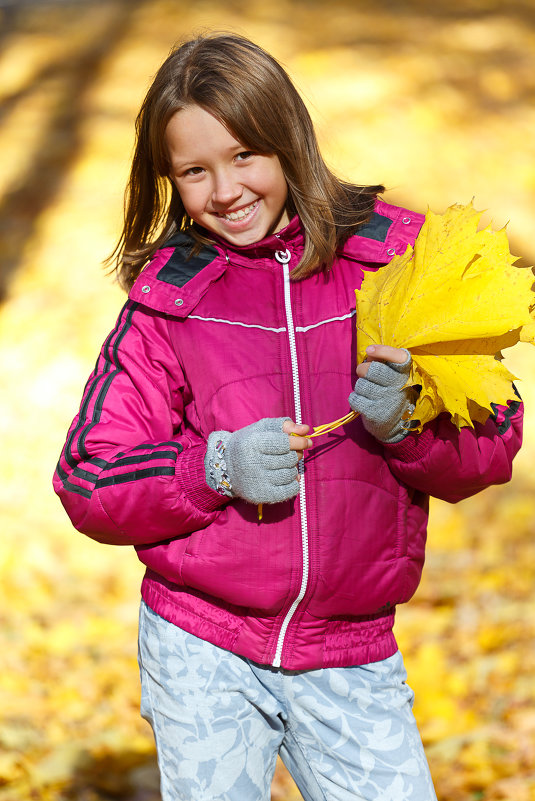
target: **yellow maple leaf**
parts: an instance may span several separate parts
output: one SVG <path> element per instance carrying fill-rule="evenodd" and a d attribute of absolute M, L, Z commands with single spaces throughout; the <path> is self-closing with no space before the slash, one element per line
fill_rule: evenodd
<path fill-rule="evenodd" d="M 530 308 L 531 318 L 529 323 L 522 328 L 520 334 L 520 341 L 532 344 L 535 344 L 535 307 Z"/>
<path fill-rule="evenodd" d="M 532 270 L 514 266 L 515 258 L 510 253 L 505 230 L 494 232 L 490 227 L 477 231 L 481 214 L 470 205 L 452 205 L 442 216 L 429 211 L 415 245 L 376 272 L 366 272 L 360 291 L 356 290 L 358 363 L 365 358 L 366 347 L 371 344 L 383 344 L 410 349 L 413 359 L 409 384 L 422 386 L 413 416 L 422 425 L 444 411 L 449 413 L 457 427 L 472 426 L 475 421 L 485 421 L 492 411 L 491 403 L 503 404 L 514 397 L 513 376 L 501 362 L 501 349 L 515 345 L 520 339 L 533 342 L 534 323 L 529 312 L 534 303 Z"/>

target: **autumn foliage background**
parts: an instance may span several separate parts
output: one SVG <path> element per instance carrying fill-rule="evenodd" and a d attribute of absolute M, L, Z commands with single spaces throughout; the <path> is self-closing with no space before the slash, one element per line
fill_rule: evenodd
<path fill-rule="evenodd" d="M 321 0 L 199 0 L 190 3 L 147 0 L 32 2 L 0 2 L 0 355 L 2 371 L 0 386 L 0 566 L 0 801 L 50 800 L 105 801 L 158 801 L 153 737 L 138 713 L 139 694 L 136 658 L 136 620 L 141 569 L 132 550 L 98 545 L 72 530 L 49 483 L 66 432 L 101 342 L 113 324 L 124 296 L 100 267 L 119 231 L 124 187 L 132 145 L 133 120 L 149 80 L 175 40 L 202 28 L 232 29 L 253 38 L 273 52 L 289 70 L 311 109 L 327 160 L 343 175 L 364 183 L 385 182 L 390 202 L 441 212 L 454 202 L 474 202 L 498 228 L 508 223 L 512 252 L 535 264 L 535 3 L 529 0 L 404 1 Z M 533 801 L 535 797 L 535 564 L 534 385 L 535 349 L 519 345 L 507 359 L 527 405 L 526 440 L 511 482 L 456 506 L 433 502 L 426 575 L 414 601 L 399 610 L 397 632 L 417 699 L 415 709 L 441 801 Z M 274 801 L 301 798 L 280 765 L 273 786 Z"/>

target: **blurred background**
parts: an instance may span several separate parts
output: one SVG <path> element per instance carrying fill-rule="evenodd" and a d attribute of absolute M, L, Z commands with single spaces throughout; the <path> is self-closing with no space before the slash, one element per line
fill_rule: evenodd
<path fill-rule="evenodd" d="M 120 231 L 123 192 L 133 143 L 133 121 L 150 80 L 174 42 L 204 29 L 224 29 L 246 34 L 271 51 L 287 67 L 311 110 L 327 161 L 344 177 L 388 186 L 386 199 L 418 210 L 443 212 L 451 203 L 473 201 L 493 227 L 508 226 L 512 252 L 529 264 L 535 264 L 535 2 L 531 0 L 368 0 L 195 0 L 121 0 L 42 2 L 0 2 L 0 567 L 0 800 L 158 801 L 152 732 L 138 714 L 139 694 L 136 655 L 136 625 L 141 569 L 132 550 L 98 545 L 73 530 L 51 490 L 51 475 L 100 345 L 114 322 L 124 296 L 101 267 Z M 513 482 L 455 506 L 433 502 L 426 576 L 413 602 L 398 611 L 398 635 L 417 700 L 414 706 L 441 801 L 533 801 L 535 797 L 535 632 L 533 590 L 535 575 L 534 348 L 519 346 L 506 358 L 528 407 L 525 448 L 516 461 Z M 273 801 L 301 799 L 287 773 L 279 765 L 273 787 Z"/>

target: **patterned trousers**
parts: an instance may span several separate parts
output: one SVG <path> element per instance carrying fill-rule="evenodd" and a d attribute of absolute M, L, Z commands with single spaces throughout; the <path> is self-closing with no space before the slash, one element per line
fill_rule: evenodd
<path fill-rule="evenodd" d="M 401 653 L 382 661 L 362 666 L 301 671 L 288 671 L 260 665 L 197 638 L 162 619 L 142 602 L 140 613 L 139 660 L 142 685 L 141 712 L 153 728 L 157 748 L 163 801 L 268 801 L 277 757 L 279 753 L 306 801 L 437 801 L 412 710 L 413 694 L 407 683 Z"/>

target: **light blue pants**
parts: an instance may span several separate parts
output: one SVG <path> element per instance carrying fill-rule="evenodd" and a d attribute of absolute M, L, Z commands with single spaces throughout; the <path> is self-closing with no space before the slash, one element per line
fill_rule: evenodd
<path fill-rule="evenodd" d="M 362 666 L 293 672 L 259 665 L 202 640 L 165 621 L 142 603 L 140 614 L 139 659 L 142 684 L 141 713 L 153 727 L 158 755 L 163 801 L 268 801 L 278 753 L 307 801 L 437 801 L 412 710 L 413 693 L 405 682 L 406 674 L 400 652 L 381 662 Z"/>

